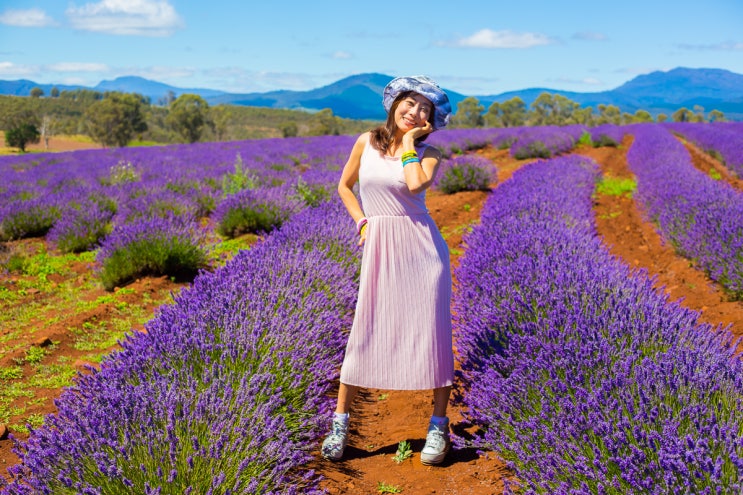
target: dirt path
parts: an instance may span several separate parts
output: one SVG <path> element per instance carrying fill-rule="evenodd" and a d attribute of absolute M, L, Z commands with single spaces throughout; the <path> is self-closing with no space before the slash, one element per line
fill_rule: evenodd
<path fill-rule="evenodd" d="M 682 140 L 682 142 L 692 158 L 692 162 L 697 169 L 710 176 L 710 171 L 714 171 L 723 180 L 738 190 L 743 191 L 743 179 L 738 178 L 725 166 L 719 161 L 703 151 L 692 143 Z"/>
<path fill-rule="evenodd" d="M 737 336 L 743 336 L 743 302 L 730 302 L 724 291 L 701 271 L 691 267 L 689 260 L 676 254 L 671 246 L 663 243 L 660 236 L 652 225 L 644 220 L 635 202 L 627 196 L 600 195 L 596 198 L 595 210 L 597 229 L 611 253 L 624 259 L 629 265 L 647 270 L 649 275 L 658 277 L 654 286 L 663 288 L 672 300 L 682 300 L 681 305 L 702 312 L 701 321 L 713 324 L 731 325 L 730 329 Z M 632 137 L 626 136 L 620 149 L 607 147 L 599 148 L 579 147 L 576 152 L 594 159 L 601 166 L 603 174 L 619 178 L 635 178 L 627 166 L 626 153 L 632 141 Z M 702 159 L 697 154 L 695 161 Z"/>

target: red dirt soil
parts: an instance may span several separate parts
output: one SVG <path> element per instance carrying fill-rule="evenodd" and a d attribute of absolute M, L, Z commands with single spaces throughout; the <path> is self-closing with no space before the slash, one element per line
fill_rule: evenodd
<path fill-rule="evenodd" d="M 492 453 L 480 455 L 473 449 L 453 450 L 441 466 L 429 467 L 421 465 L 419 456 L 432 406 L 431 393 L 366 390 L 359 395 L 352 411 L 351 439 L 344 461 L 335 463 L 321 459 L 319 453 L 312 467 L 326 478 L 322 485 L 330 494 L 379 494 L 379 482 L 399 487 L 404 494 L 500 494 L 503 490 L 503 479 L 513 476 Z M 656 285 L 669 293 L 672 300 L 683 299 L 682 305 L 702 312 L 702 319 L 713 324 L 730 324 L 735 335 L 743 335 L 743 302 L 728 302 L 723 291 L 700 271 L 691 267 L 689 261 L 676 255 L 669 246 L 664 245 L 652 225 L 645 221 L 631 198 L 602 195 L 596 198 L 595 209 L 597 228 L 609 250 L 635 268 L 648 270 L 649 275 L 657 277 Z M 487 192 L 467 192 L 448 196 L 431 191 L 427 201 L 432 215 L 445 237 L 452 253 L 452 263 L 455 267 L 462 250 L 462 235 L 468 227 L 478 222 L 483 204 L 488 196 Z M 633 177 L 626 164 L 626 151 L 631 143 L 629 136 L 619 148 L 578 148 L 575 152 L 595 159 L 604 173 L 617 177 Z M 508 180 L 513 172 L 528 162 L 511 159 L 508 150 L 486 149 L 477 152 L 493 160 L 498 169 L 498 183 Z M 6 476 L 5 467 L 18 461 L 10 451 L 10 441 L 0 440 L 0 473 Z M 414 456 L 398 464 L 391 460 L 401 440 L 411 441 Z M 469 433 L 462 428 L 460 412 L 451 406 L 449 413 L 453 429 L 464 436 Z M 65 343 L 65 334 L 60 330 L 49 329 L 37 335 L 56 332 L 54 338 Z M 693 158 L 709 170 L 707 154 Z M 53 412 L 53 407 L 49 407 L 42 413 Z M 718 163 L 711 166 L 724 168 Z M 105 319 L 105 313 L 97 316 Z"/>

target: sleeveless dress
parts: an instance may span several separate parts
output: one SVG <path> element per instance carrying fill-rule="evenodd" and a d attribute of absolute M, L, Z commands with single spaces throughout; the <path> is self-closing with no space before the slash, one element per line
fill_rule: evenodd
<path fill-rule="evenodd" d="M 452 282 L 448 247 L 425 206 L 425 191 L 418 194 L 411 193 L 406 184 L 400 158 L 388 157 L 367 143 L 361 157 L 359 175 L 361 201 L 368 221 L 367 236 L 363 249 L 360 277 L 360 286 L 354 319 L 341 371 L 341 382 L 348 385 L 391 390 L 415 390 L 430 389 L 452 385 L 454 369 L 452 344 L 451 301 Z M 421 157 L 427 145 L 423 144 L 416 149 Z"/>

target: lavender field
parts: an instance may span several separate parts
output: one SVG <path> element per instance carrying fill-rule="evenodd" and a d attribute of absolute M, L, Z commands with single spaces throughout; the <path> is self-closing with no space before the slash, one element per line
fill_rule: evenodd
<path fill-rule="evenodd" d="M 192 282 L 138 332 L 133 332 L 95 370 L 78 378 L 56 402 L 56 410 L 15 447 L 21 463 L 10 468 L 11 480 L 1 493 L 322 493 L 319 473 L 310 469 L 315 448 L 326 429 L 343 348 L 355 304 L 359 258 L 353 224 L 335 195 L 336 182 L 354 138 L 335 136 L 0 157 L 0 237 L 7 245 L 43 236 L 54 253 L 88 253 L 99 284 L 112 292 L 151 274 Z M 702 140 L 708 123 L 682 130 L 658 125 L 520 128 L 441 131 L 428 140 L 446 155 L 435 188 L 451 193 L 495 184 L 493 164 L 472 152 L 483 147 L 508 148 L 515 158 L 545 158 L 525 166 L 491 193 L 478 225 L 465 239 L 454 299 L 456 342 L 461 368 L 456 395 L 468 421 L 480 429 L 473 439 L 459 438 L 459 444 L 491 451 L 506 460 L 517 480 L 505 488 L 520 493 L 736 493 L 743 490 L 743 368 L 729 330 L 699 322 L 699 314 L 668 300 L 646 274 L 609 255 L 595 229 L 591 198 L 602 173 L 593 161 L 568 154 L 580 142 L 616 146 L 627 133 L 635 138 L 626 158 L 637 179 L 636 202 L 666 240 L 736 299 L 743 295 L 743 193 L 696 171 L 672 131 Z M 222 245 L 249 233 L 261 239 L 221 266 L 210 255 Z M 734 173 L 741 147 L 710 144 Z M 740 142 L 743 129 L 730 125 L 719 142 Z"/>

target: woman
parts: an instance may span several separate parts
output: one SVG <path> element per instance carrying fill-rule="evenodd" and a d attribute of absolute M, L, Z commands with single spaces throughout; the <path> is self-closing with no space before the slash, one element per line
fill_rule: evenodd
<path fill-rule="evenodd" d="M 435 82 L 424 76 L 394 78 L 384 89 L 383 103 L 388 115 L 385 125 L 363 134 L 357 139 L 342 173 L 338 189 L 339 195 L 356 223 L 363 251 L 358 302 L 342 368 L 337 404 L 331 432 L 323 442 L 322 453 L 326 459 L 340 460 L 347 443 L 349 408 L 360 387 L 394 390 L 412 390 L 433 389 L 434 409 L 421 459 L 423 464 L 439 464 L 450 448 L 448 420 L 446 413 L 453 377 L 453 360 L 450 305 L 452 283 L 447 245 L 425 207 L 425 191 L 433 182 L 441 157 L 439 151 L 422 143 L 428 134 L 447 125 L 451 114 L 451 106 L 446 94 Z M 352 190 L 358 180 L 363 210 Z"/>

